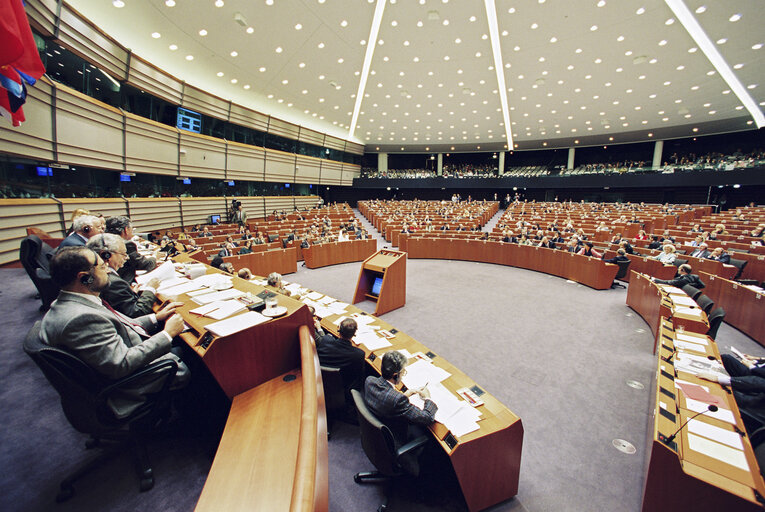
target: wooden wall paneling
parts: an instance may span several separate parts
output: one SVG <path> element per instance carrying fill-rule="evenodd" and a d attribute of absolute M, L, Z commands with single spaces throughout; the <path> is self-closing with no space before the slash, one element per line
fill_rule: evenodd
<path fill-rule="evenodd" d="M 294 140 L 297 140 L 299 135 L 300 127 L 297 125 L 271 117 L 269 121 L 268 132 L 269 133 Z"/>
<path fill-rule="evenodd" d="M 262 218 L 266 216 L 264 196 L 256 196 L 252 197 L 248 196 L 243 196 L 241 197 L 228 197 L 227 200 L 228 205 L 230 205 L 232 199 L 236 199 L 242 203 L 243 210 L 247 213 L 248 219 Z"/>
<path fill-rule="evenodd" d="M 264 180 L 268 182 L 277 182 L 292 183 L 294 178 L 295 168 L 295 161 L 296 155 L 292 153 L 287 153 L 269 149 L 265 149 L 265 167 Z"/>
<path fill-rule="evenodd" d="M 128 200 L 130 209 L 130 214 L 135 232 L 146 232 L 160 229 L 176 227 L 181 225 L 180 202 L 178 198 L 132 198 Z"/>
<path fill-rule="evenodd" d="M 349 141 L 345 141 L 345 150 L 346 152 L 358 155 L 363 155 L 365 146 L 363 144 L 359 144 Z"/>
<path fill-rule="evenodd" d="M 295 201 L 293 196 L 264 196 L 265 203 L 264 207 L 267 215 L 273 214 L 273 210 L 290 212 L 294 210 Z"/>
<path fill-rule="evenodd" d="M 337 150 L 343 151 L 347 142 L 342 139 L 335 137 L 327 135 L 324 142 L 324 147 Z"/>
<path fill-rule="evenodd" d="M 31 26 L 46 36 L 53 36 L 55 32 L 57 5 L 57 0 L 27 0 L 25 3 L 25 10 Z"/>
<path fill-rule="evenodd" d="M 358 165 L 347 163 L 342 163 L 342 173 L 341 184 L 347 186 L 352 186 L 353 182 L 353 179 L 359 177 L 360 173 L 360 166 Z"/>
<path fill-rule="evenodd" d="M 230 102 L 190 85 L 186 83 L 183 89 L 183 94 L 181 106 L 196 112 L 201 112 L 216 118 L 223 120 L 228 120 Z"/>
<path fill-rule="evenodd" d="M 295 207 L 300 209 L 308 207 L 309 208 L 313 208 L 317 207 L 319 201 L 319 197 L 315 195 L 311 195 L 307 196 L 295 196 L 294 201 Z"/>
<path fill-rule="evenodd" d="M 43 77 L 34 86 L 27 89 L 28 93 L 27 100 L 23 108 L 26 120 L 20 127 L 13 128 L 8 122 L 0 122 L 0 152 L 17 155 L 27 158 L 48 161 L 54 161 L 53 130 L 53 123 L 51 110 L 53 86 L 47 77 Z"/>
<path fill-rule="evenodd" d="M 178 129 L 125 112 L 125 165 L 127 171 L 176 176 L 179 176 Z"/>
<path fill-rule="evenodd" d="M 171 75 L 155 67 L 143 59 L 133 54 L 131 56 L 127 82 L 142 91 L 145 91 L 175 104 L 180 104 L 183 93 L 183 83 Z"/>
<path fill-rule="evenodd" d="M 115 216 L 128 216 L 128 210 L 126 200 L 122 198 L 65 198 L 59 199 L 63 213 L 63 219 L 67 229 L 71 224 L 71 216 L 74 211 L 79 208 L 90 211 L 93 215 L 97 215 L 101 214 L 106 217 Z"/>
<path fill-rule="evenodd" d="M 300 142 L 304 142 L 323 147 L 325 135 L 319 132 L 303 127 L 301 127 L 298 139 Z"/>
<path fill-rule="evenodd" d="M 58 203 L 52 199 L 0 199 L 0 265 L 18 260 L 20 243 L 27 236 L 26 227 L 37 227 L 56 237 L 63 237 L 61 227 Z"/>
<path fill-rule="evenodd" d="M 294 183 L 318 184 L 320 181 L 320 174 L 322 161 L 316 158 L 298 155 L 296 159 L 296 169 Z"/>
<path fill-rule="evenodd" d="M 86 59 L 102 70 L 111 74 L 112 78 L 123 79 L 128 75 L 126 66 L 128 52 L 114 40 L 103 33 L 96 27 L 75 11 L 68 4 L 63 3 L 61 7 L 59 32 L 58 37 L 62 45 Z M 103 78 L 105 86 L 108 80 Z"/>
<path fill-rule="evenodd" d="M 227 142 L 226 149 L 227 153 L 226 166 L 226 178 L 231 180 L 264 181 L 265 163 L 265 151 L 263 148 L 232 142 Z"/>
<path fill-rule="evenodd" d="M 181 176 L 194 178 L 225 179 L 226 155 L 226 144 L 224 140 L 180 130 L 180 147 L 179 168 Z"/>
<path fill-rule="evenodd" d="M 342 182 L 342 163 L 327 160 L 323 160 L 321 168 L 321 185 L 340 185 Z"/>
<path fill-rule="evenodd" d="M 269 116 L 265 114 L 255 111 L 239 105 L 232 103 L 229 120 L 233 123 L 242 126 L 249 127 L 262 132 L 268 132 Z"/>
<path fill-rule="evenodd" d="M 217 214 L 221 215 L 222 220 L 226 220 L 226 213 L 227 203 L 231 203 L 224 197 L 202 197 L 190 198 L 182 197 L 180 199 L 183 223 L 187 228 L 192 227 L 196 224 L 206 224 L 210 215 Z"/>
<path fill-rule="evenodd" d="M 62 163 L 82 165 L 113 170 L 123 170 L 123 116 L 120 110 L 99 102 L 61 84 L 55 84 L 56 104 L 56 137 L 58 161 Z"/>

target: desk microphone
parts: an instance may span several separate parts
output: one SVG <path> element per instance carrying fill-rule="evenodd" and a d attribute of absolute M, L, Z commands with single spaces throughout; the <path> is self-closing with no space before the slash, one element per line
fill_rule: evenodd
<path fill-rule="evenodd" d="M 699 412 L 690 418 L 673 434 L 666 440 L 666 444 L 672 443 L 678 434 L 690 421 L 694 419 L 698 416 L 707 412 L 714 412 L 718 411 L 718 407 L 713 404 L 708 404 L 707 410 L 703 410 Z"/>
<path fill-rule="evenodd" d="M 671 362 L 677 350 L 676 347 L 673 347 L 671 351 L 669 356 L 661 358 L 666 362 Z"/>

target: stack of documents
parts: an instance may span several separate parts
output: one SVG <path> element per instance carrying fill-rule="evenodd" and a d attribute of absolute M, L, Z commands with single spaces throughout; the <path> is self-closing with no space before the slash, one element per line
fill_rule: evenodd
<path fill-rule="evenodd" d="M 199 290 L 203 287 L 187 279 L 183 279 L 184 282 L 173 286 L 164 286 L 165 282 L 164 281 L 162 286 L 158 289 L 158 293 L 160 293 L 166 296 L 176 296 Z"/>
<path fill-rule="evenodd" d="M 745 471 L 750 469 L 744 453 L 744 446 L 738 433 L 715 426 L 697 419 L 693 419 L 688 422 L 688 447 L 693 450 Z"/>
<path fill-rule="evenodd" d="M 675 315 L 680 314 L 701 318 L 703 315 L 703 310 L 699 308 L 691 308 L 683 306 L 677 306 L 674 311 Z"/>
<path fill-rule="evenodd" d="M 714 360 L 710 360 L 703 356 L 682 352 L 676 352 L 674 368 L 679 371 L 684 371 L 696 375 L 703 372 L 727 376 L 722 364 Z"/>
<path fill-rule="evenodd" d="M 419 360 L 406 366 L 406 373 L 402 379 L 407 388 L 414 389 L 420 388 L 430 384 L 440 383 L 451 376 L 446 370 L 442 369 L 427 361 Z"/>
<path fill-rule="evenodd" d="M 140 285 L 146 284 L 153 279 L 156 278 L 162 281 L 177 277 L 174 265 L 172 261 L 168 261 L 151 271 L 139 276 L 136 276 L 136 282 Z"/>
<path fill-rule="evenodd" d="M 430 384 L 426 387 L 431 395 L 430 399 L 437 405 L 438 409 L 435 416 L 436 421 L 440 422 L 446 426 L 454 436 L 459 437 L 479 429 L 478 422 L 482 414 L 463 400 L 459 399 L 448 390 L 440 383 Z M 410 396 L 410 402 L 414 405 L 420 408 L 424 408 L 424 400 L 417 394 Z"/>
<path fill-rule="evenodd" d="M 251 311 L 246 313 L 213 323 L 207 325 L 206 329 L 213 334 L 217 336 L 227 336 L 264 322 L 270 319 L 257 312 Z"/>
<path fill-rule="evenodd" d="M 233 288 L 227 290 L 199 295 L 195 296 L 192 300 L 198 304 L 203 305 L 218 301 L 220 301 L 237 298 L 246 294 L 244 292 Z"/>
<path fill-rule="evenodd" d="M 238 300 L 233 299 L 231 300 L 213 302 L 191 310 L 190 313 L 217 320 L 221 320 L 246 309 L 246 306 Z"/>

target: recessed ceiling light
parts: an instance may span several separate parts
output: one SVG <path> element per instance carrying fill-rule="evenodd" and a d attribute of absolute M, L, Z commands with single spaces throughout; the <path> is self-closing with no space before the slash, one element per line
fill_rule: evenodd
<path fill-rule="evenodd" d="M 348 25 L 348 21 L 346 20 L 342 20 L 340 24 L 341 27 L 347 27 Z"/>
<path fill-rule="evenodd" d="M 536 29 L 538 28 L 538 24 L 536 23 L 532 23 L 530 27 L 532 29 Z"/>
<path fill-rule="evenodd" d="M 740 20 L 742 16 L 742 15 L 737 13 L 737 14 L 732 15 L 729 19 L 730 22 L 736 22 Z"/>
<path fill-rule="evenodd" d="M 247 33 L 250 34 L 254 33 L 254 28 L 250 26 L 246 30 Z"/>
<path fill-rule="evenodd" d="M 233 79 L 232 79 L 229 81 L 233 84 L 239 83 L 237 82 L 239 81 L 235 78 Z"/>
<path fill-rule="evenodd" d="M 685 66 L 684 65 L 680 65 L 675 68 L 680 71 L 681 70 L 685 69 Z"/>
<path fill-rule="evenodd" d="M 692 47 L 688 49 L 688 53 L 694 53 L 698 50 L 697 49 L 696 47 Z"/>
<path fill-rule="evenodd" d="M 477 18 L 475 17 L 477 16 L 470 16 L 469 21 L 471 22 L 475 22 Z M 421 0 L 421 3 L 425 3 L 423 2 L 425 1 Z"/>
<path fill-rule="evenodd" d="M 734 69 L 740 69 L 744 67 L 744 64 L 742 63 L 738 63 L 733 66 Z"/>
<path fill-rule="evenodd" d="M 618 72 L 622 72 L 623 70 L 623 68 L 619 67 L 618 69 L 617 67 L 615 71 Z"/>
<path fill-rule="evenodd" d="M 755 89 L 757 86 L 757 84 L 751 84 L 747 86 L 747 89 Z"/>
<path fill-rule="evenodd" d="M 284 79 L 283 81 L 282 79 L 282 84 L 285 85 L 286 85 L 290 82 L 286 79 Z"/>
<path fill-rule="evenodd" d="M 265 3 L 270 6 L 273 5 L 274 1 L 272 0 L 266 0 Z"/>
<path fill-rule="evenodd" d="M 624 41 L 625 37 L 622 35 L 621 35 L 617 37 L 617 41 L 621 42 Z"/>
<path fill-rule="evenodd" d="M 230 56 L 232 57 L 236 57 L 238 56 L 238 52 L 236 51 L 232 51 L 231 53 L 230 51 Z"/>
<path fill-rule="evenodd" d="M 559 40 L 555 37 L 552 37 L 550 40 L 551 43 L 555 43 Z"/>
<path fill-rule="evenodd" d="M 516 12 L 516 9 L 512 7 L 508 9 L 508 13 L 512 14 Z"/>
<path fill-rule="evenodd" d="M 165 3 L 166 6 L 169 7 L 174 7 L 176 4 L 175 0 L 166 0 Z"/>
<path fill-rule="evenodd" d="M 208 34 L 207 30 L 203 29 L 202 29 L 198 31 L 199 35 L 203 37 L 207 35 Z"/>
<path fill-rule="evenodd" d="M 448 26 L 449 25 L 449 21 L 448 19 L 444 19 L 442 22 L 442 23 L 444 26 Z"/>
<path fill-rule="evenodd" d="M 113 2 L 112 3 L 115 8 L 123 8 L 125 5 L 124 1 L 120 0 L 113 0 Z"/>
<path fill-rule="evenodd" d="M 225 76 L 224 75 L 224 73 L 222 72 L 218 72 L 215 74 L 219 77 Z"/>
<path fill-rule="evenodd" d="M 645 8 L 643 7 L 641 7 L 637 9 L 636 12 L 637 15 L 643 15 L 641 14 L 645 13 Z"/>
<path fill-rule="evenodd" d="M 410 44 L 411 43 L 407 40 L 403 42 L 404 47 L 405 46 L 409 46 Z"/>
<path fill-rule="evenodd" d="M 602 7 L 606 5 L 606 1 L 604 0 L 599 0 L 599 2 L 597 4 L 598 7 Z"/>
<path fill-rule="evenodd" d="M 717 40 L 717 44 L 720 45 L 725 44 L 727 42 L 727 38 L 722 38 Z"/>
<path fill-rule="evenodd" d="M 596 31 L 598 29 L 597 25 L 592 25 L 590 28 L 591 31 Z"/>
<path fill-rule="evenodd" d="M 668 26 L 673 24 L 675 20 L 673 19 L 675 18 L 670 18 L 665 21 L 665 25 L 667 25 Z"/>
<path fill-rule="evenodd" d="M 157 39 L 161 37 L 161 34 L 157 32 L 153 32 L 151 35 L 153 39 L 154 38 Z"/>
<path fill-rule="evenodd" d="M 170 44 L 172 45 L 169 45 L 169 49 L 172 51 L 174 51 L 178 49 L 178 46 L 174 44 Z"/>
<path fill-rule="evenodd" d="M 658 46 L 663 46 L 667 44 L 667 41 L 665 40 L 661 40 L 658 44 L 660 45 Z"/>
<path fill-rule="evenodd" d="M 706 10 L 706 6 L 703 6 L 703 5 L 699 7 L 694 11 L 698 14 L 704 13 Z"/>
<path fill-rule="evenodd" d="M 295 30 L 301 30 L 303 28 L 302 24 L 298 23 L 294 26 Z"/>
<path fill-rule="evenodd" d="M 266 71 L 266 67 L 260 67 L 259 70 L 260 72 L 264 72 Z"/>
<path fill-rule="evenodd" d="M 216 7 L 220 8 L 224 6 L 224 1 L 222 0 L 216 0 L 214 4 Z"/>
<path fill-rule="evenodd" d="M 582 53 L 582 49 L 581 48 L 577 48 L 575 51 L 575 53 L 579 54 Z"/>
<path fill-rule="evenodd" d="M 322 42 L 321 42 L 316 46 L 320 49 L 323 49 L 325 46 L 326 45 Z"/>
<path fill-rule="evenodd" d="M 602 59 L 600 58 L 596 58 L 594 62 L 597 64 L 598 64 L 602 63 Z"/>
<path fill-rule="evenodd" d="M 342 64 L 344 61 L 344 59 L 342 58 L 338 58 L 337 62 L 340 64 Z"/>
<path fill-rule="evenodd" d="M 695 85 L 691 87 L 691 91 L 692 90 L 694 91 L 699 89 L 699 86 L 697 85 Z"/>
<path fill-rule="evenodd" d="M 282 47 L 277 47 L 275 50 L 276 53 L 282 53 L 283 51 Z"/>
<path fill-rule="evenodd" d="M 653 58 L 649 60 L 650 65 L 651 64 L 654 64 L 658 62 L 659 61 L 655 58 Z"/>
<path fill-rule="evenodd" d="M 418 21 L 416 25 L 418 26 L 416 27 L 421 27 L 419 28 L 423 27 L 423 23 L 422 21 Z"/>
<path fill-rule="evenodd" d="M 761 43 L 756 43 L 758 44 L 754 44 L 751 48 L 754 50 L 758 50 L 762 48 L 763 46 L 763 44 Z"/>
<path fill-rule="evenodd" d="M 188 55 L 184 58 L 189 61 L 190 61 L 194 59 L 194 56 L 192 55 Z"/>

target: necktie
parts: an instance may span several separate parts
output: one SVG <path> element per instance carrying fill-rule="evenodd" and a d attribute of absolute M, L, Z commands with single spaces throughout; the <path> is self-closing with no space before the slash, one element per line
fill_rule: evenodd
<path fill-rule="evenodd" d="M 130 318 L 123 314 L 113 309 L 105 300 L 101 299 L 104 306 L 116 316 L 121 323 L 132 330 L 137 334 L 143 339 L 149 338 L 150 336 L 146 330 L 140 325 L 136 323 Z"/>

